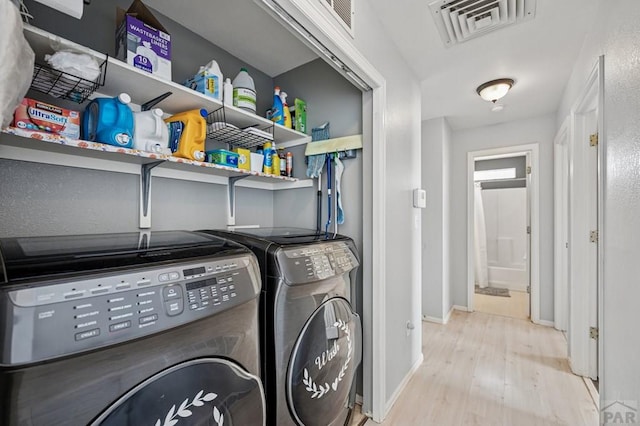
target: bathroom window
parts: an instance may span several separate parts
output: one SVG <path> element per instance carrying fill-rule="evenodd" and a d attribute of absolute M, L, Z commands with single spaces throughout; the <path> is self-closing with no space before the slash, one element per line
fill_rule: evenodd
<path fill-rule="evenodd" d="M 501 169 L 486 170 L 474 171 L 474 181 L 488 181 L 492 180 L 513 179 L 516 177 L 516 168 L 505 168 Z"/>

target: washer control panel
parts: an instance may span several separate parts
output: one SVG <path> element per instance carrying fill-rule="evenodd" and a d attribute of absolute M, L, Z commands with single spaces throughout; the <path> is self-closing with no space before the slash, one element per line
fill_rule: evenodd
<path fill-rule="evenodd" d="M 260 292 L 259 269 L 254 255 L 248 253 L 239 257 L 206 261 L 195 264 L 185 264 L 115 275 L 108 275 L 73 281 L 43 283 L 2 294 L 0 314 L 4 318 L 13 318 L 0 326 L 0 334 L 6 343 L 0 350 L 0 364 L 7 365 L 33 362 L 71 354 L 137 338 L 213 315 L 258 297 Z"/>
<path fill-rule="evenodd" d="M 347 243 L 341 241 L 337 241 L 289 248 L 282 250 L 283 256 L 278 256 L 280 265 L 281 265 L 286 279 L 292 283 L 305 283 L 320 280 L 328 279 L 335 276 L 339 276 L 344 274 L 359 266 L 358 260 Z"/>

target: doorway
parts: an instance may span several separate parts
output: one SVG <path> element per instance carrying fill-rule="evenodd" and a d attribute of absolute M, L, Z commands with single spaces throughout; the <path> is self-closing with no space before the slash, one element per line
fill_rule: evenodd
<path fill-rule="evenodd" d="M 529 189 L 527 175 L 528 165 L 526 152 L 517 155 L 497 158 L 476 158 L 474 169 L 474 276 L 475 310 L 482 312 L 527 320 L 530 316 L 529 287 L 530 283 L 529 202 Z"/>
<path fill-rule="evenodd" d="M 468 153 L 467 204 L 467 221 L 468 309 L 525 319 L 529 318 L 539 324 L 539 216 L 538 167 L 538 144 L 532 144 L 478 151 Z"/>

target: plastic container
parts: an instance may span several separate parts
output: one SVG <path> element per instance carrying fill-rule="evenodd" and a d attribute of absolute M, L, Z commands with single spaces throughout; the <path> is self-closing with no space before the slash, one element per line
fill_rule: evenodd
<path fill-rule="evenodd" d="M 273 169 L 273 165 L 272 160 L 273 160 L 272 153 L 272 146 L 271 142 L 266 142 L 263 146 L 264 163 L 263 164 L 263 173 L 268 174 L 272 174 Z"/>
<path fill-rule="evenodd" d="M 280 96 L 282 102 L 284 118 L 284 122 L 283 125 L 291 130 L 292 126 L 292 119 L 290 110 L 286 100 L 287 96 L 287 92 L 282 92 L 281 91 Z"/>
<path fill-rule="evenodd" d="M 293 155 L 291 152 L 287 152 L 286 157 L 286 175 L 289 177 L 293 177 Z"/>
<path fill-rule="evenodd" d="M 169 147 L 174 156 L 200 161 L 205 161 L 205 153 L 206 123 L 207 111 L 204 109 L 195 109 L 176 114 L 164 120 L 168 124 L 169 136 Z"/>
<path fill-rule="evenodd" d="M 223 98 L 224 105 L 233 105 L 233 85 L 230 80 L 231 79 L 227 78 L 224 83 Z"/>
<path fill-rule="evenodd" d="M 133 114 L 128 104 L 132 101 L 130 97 L 127 93 L 121 93 L 118 97 L 112 98 L 97 98 L 91 101 L 86 108 L 83 117 L 82 133 L 85 140 L 99 142 L 122 147 L 131 148 L 133 145 L 134 121 Z"/>
<path fill-rule="evenodd" d="M 282 100 L 280 96 L 280 87 L 276 86 L 274 89 L 273 104 L 271 110 L 271 120 L 278 124 L 284 125 L 285 118 L 284 117 L 283 105 Z"/>
<path fill-rule="evenodd" d="M 280 165 L 280 175 L 283 176 L 287 176 L 286 169 L 286 163 L 287 163 L 286 159 L 286 155 L 283 148 L 279 148 L 278 150 L 279 154 L 278 153 Z"/>
<path fill-rule="evenodd" d="M 233 105 L 251 112 L 255 114 L 256 112 L 256 94 L 255 85 L 253 80 L 245 68 L 241 68 L 239 73 L 232 82 L 233 86 Z"/>
<path fill-rule="evenodd" d="M 164 154 L 171 154 L 169 147 L 169 131 L 167 126 L 163 119 L 163 111 L 159 108 L 155 108 L 148 111 L 138 112 L 134 113 L 134 130 L 133 147 L 139 150 Z"/>
<path fill-rule="evenodd" d="M 216 149 L 218 150 L 206 151 L 206 161 L 212 163 L 220 165 L 238 168 L 239 160 L 239 156 L 237 153 L 222 149 Z"/>
<path fill-rule="evenodd" d="M 271 150 L 272 164 L 272 174 L 275 175 L 279 175 L 280 173 L 280 159 L 278 155 L 277 149 L 275 145 L 275 141 L 274 143 L 273 141 Z"/>
<path fill-rule="evenodd" d="M 192 89 L 209 97 L 222 101 L 223 99 L 223 75 L 216 60 L 213 60 L 206 65 L 201 67 L 194 77 L 187 80 L 182 84 Z"/>

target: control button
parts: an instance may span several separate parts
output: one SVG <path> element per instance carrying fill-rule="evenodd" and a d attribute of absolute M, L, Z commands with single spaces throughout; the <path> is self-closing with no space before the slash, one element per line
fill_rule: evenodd
<path fill-rule="evenodd" d="M 64 296 L 65 299 L 72 299 L 80 297 L 84 295 L 84 291 L 79 291 L 77 292 L 73 292 L 65 293 Z"/>
<path fill-rule="evenodd" d="M 217 298 L 213 298 L 214 305 L 215 304 L 219 304 L 220 300 L 220 299 L 216 297 Z"/>
<path fill-rule="evenodd" d="M 130 304 L 126 304 L 128 305 L 124 305 L 113 307 L 108 309 L 109 312 L 119 311 L 127 309 L 129 309 L 133 306 Z"/>
<path fill-rule="evenodd" d="M 76 341 L 80 341 L 89 338 L 96 337 L 100 335 L 100 329 L 98 328 L 94 329 L 85 331 L 78 333 L 75 334 L 75 339 Z"/>
<path fill-rule="evenodd" d="M 165 302 L 165 310 L 167 314 L 167 315 L 172 316 L 178 315 L 182 313 L 183 311 L 183 301 L 180 297 L 180 299 L 170 300 L 172 301 Z"/>
<path fill-rule="evenodd" d="M 158 317 L 157 313 L 152 315 L 150 315 L 142 317 L 139 318 L 139 324 L 146 324 L 152 322 L 157 321 Z"/>
<path fill-rule="evenodd" d="M 227 279 L 227 283 L 229 283 L 233 282 L 233 278 L 232 277 L 228 277 Z"/>
<path fill-rule="evenodd" d="M 109 327 L 109 331 L 112 332 L 113 332 L 129 328 L 131 327 L 131 321 L 126 321 L 119 323 L 110 325 Z"/>
<path fill-rule="evenodd" d="M 220 291 L 223 292 L 227 292 L 228 290 L 228 286 L 222 286 L 221 288 L 220 286 Z"/>
<path fill-rule="evenodd" d="M 161 282 L 165 282 L 169 280 L 169 274 L 167 273 L 163 273 L 158 276 L 158 280 Z"/>
<path fill-rule="evenodd" d="M 152 306 L 151 308 L 147 308 L 139 310 L 138 313 L 141 314 L 146 314 L 154 311 L 154 309 Z"/>
<path fill-rule="evenodd" d="M 234 292 L 233 291 L 230 295 L 232 298 L 236 297 L 237 294 Z"/>
<path fill-rule="evenodd" d="M 97 325 L 97 321 L 94 320 L 94 321 L 85 322 L 85 323 L 78 324 L 74 327 L 77 329 L 86 328 L 95 325 Z"/>
<path fill-rule="evenodd" d="M 229 296 L 227 295 L 223 295 L 222 297 L 222 301 L 224 302 L 229 301 Z"/>
<path fill-rule="evenodd" d="M 182 298 L 182 289 L 178 286 L 170 286 L 162 288 L 162 292 L 164 301 L 167 301 L 175 299 Z"/>
<path fill-rule="evenodd" d="M 111 303 L 116 303 L 124 301 L 126 299 L 123 297 L 118 297 L 116 298 L 110 299 L 106 302 Z"/>
<path fill-rule="evenodd" d="M 223 268 L 219 265 L 216 265 L 215 269 L 217 270 L 215 271 L 221 271 L 222 269 Z"/>
<path fill-rule="evenodd" d="M 153 296 L 157 293 L 156 292 L 154 289 L 153 291 L 149 291 L 136 294 L 138 295 L 136 296 L 140 298 L 144 297 L 148 297 Z"/>
<path fill-rule="evenodd" d="M 177 272 L 170 272 L 169 275 L 169 279 L 172 280 L 176 280 L 180 278 L 180 274 Z"/>
<path fill-rule="evenodd" d="M 227 283 L 227 279 L 223 278 L 219 278 L 221 279 L 218 279 L 218 284 L 225 284 Z"/>
<path fill-rule="evenodd" d="M 122 290 L 131 288 L 131 285 L 128 283 L 121 283 L 117 285 L 116 286 L 115 290 Z"/>
<path fill-rule="evenodd" d="M 151 280 L 148 280 L 144 279 L 146 280 L 141 280 L 137 281 L 137 285 L 140 286 L 144 286 L 149 285 L 151 284 Z"/>
<path fill-rule="evenodd" d="M 201 305 L 202 307 L 206 307 L 210 305 L 211 302 L 208 300 L 204 301 L 202 301 Z"/>
<path fill-rule="evenodd" d="M 122 320 L 120 319 L 128 318 L 133 316 L 133 313 L 125 313 L 127 314 L 115 315 L 117 316 L 112 316 L 108 319 L 111 321 Z"/>
<path fill-rule="evenodd" d="M 74 306 L 74 309 L 78 310 L 80 309 L 84 309 L 92 307 L 93 305 L 92 303 L 89 303 L 85 304 Z"/>
<path fill-rule="evenodd" d="M 73 317 L 76 319 L 82 319 L 88 317 L 99 315 L 99 311 L 90 311 L 92 312 L 81 313 L 83 314 L 78 314 Z"/>
<path fill-rule="evenodd" d="M 199 305 L 198 303 L 191 303 L 189 306 L 190 310 L 198 309 Z"/>
<path fill-rule="evenodd" d="M 237 264 L 235 263 L 231 263 L 230 266 L 230 268 L 236 268 L 237 266 Z"/>
<path fill-rule="evenodd" d="M 233 285 L 230 285 L 228 286 L 229 290 L 235 290 L 235 285 L 231 284 Z"/>
<path fill-rule="evenodd" d="M 101 288 L 91 289 L 91 293 L 94 295 L 102 294 L 105 293 L 109 292 L 110 288 L 111 287 L 103 287 L 105 288 Z"/>

